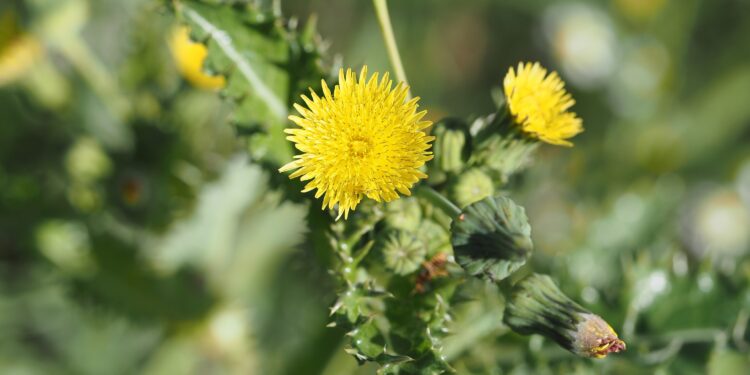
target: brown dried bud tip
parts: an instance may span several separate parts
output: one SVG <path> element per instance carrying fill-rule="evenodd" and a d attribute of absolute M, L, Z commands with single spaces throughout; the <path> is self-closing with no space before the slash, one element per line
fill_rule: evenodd
<path fill-rule="evenodd" d="M 626 346 L 625 342 L 619 339 L 616 333 L 610 325 L 600 317 L 594 314 L 581 314 L 583 320 L 577 324 L 577 331 L 575 335 L 573 346 L 575 351 L 581 356 L 595 358 L 603 358 L 611 353 L 615 353 L 626 350 Z"/>

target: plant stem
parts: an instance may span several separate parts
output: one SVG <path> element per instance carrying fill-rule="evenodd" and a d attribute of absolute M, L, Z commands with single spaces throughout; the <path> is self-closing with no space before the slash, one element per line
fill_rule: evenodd
<path fill-rule="evenodd" d="M 461 354 L 475 345 L 477 341 L 489 335 L 496 337 L 501 336 L 510 331 L 495 314 L 485 314 L 480 317 L 471 321 L 459 331 L 454 333 L 445 343 L 445 348 L 443 353 L 449 361 L 456 359 Z"/>
<path fill-rule="evenodd" d="M 454 220 L 457 217 L 461 214 L 461 209 L 458 207 L 444 196 L 436 191 L 430 187 L 422 185 L 415 188 L 415 195 L 419 196 L 427 200 L 434 205 L 440 209 Z"/>
<path fill-rule="evenodd" d="M 373 3 L 380 26 L 383 37 L 389 57 L 392 66 L 395 71 L 397 79 L 406 85 L 409 86 L 408 80 L 403 66 L 396 42 L 393 31 L 387 6 L 386 0 L 373 0 Z M 411 89 L 407 93 L 407 97 L 411 99 Z"/>
<path fill-rule="evenodd" d="M 131 108 L 129 102 L 119 91 L 116 80 L 112 76 L 105 66 L 98 58 L 80 36 L 76 35 L 62 41 L 59 45 L 59 50 L 66 59 L 71 63 L 86 82 L 101 99 L 116 118 L 120 120 L 125 120 L 128 116 Z"/>

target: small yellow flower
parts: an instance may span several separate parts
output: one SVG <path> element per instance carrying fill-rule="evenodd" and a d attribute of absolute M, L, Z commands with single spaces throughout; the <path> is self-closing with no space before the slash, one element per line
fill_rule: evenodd
<path fill-rule="evenodd" d="M 537 63 L 519 63 L 517 72 L 511 67 L 504 79 L 504 91 L 510 112 L 524 133 L 553 145 L 573 146 L 567 139 L 571 138 L 583 131 L 582 122 L 575 113 L 567 111 L 575 103 L 570 94 L 565 91 L 563 83 L 555 71 L 549 73 Z"/>
<path fill-rule="evenodd" d="M 225 86 L 225 80 L 223 76 L 212 76 L 203 72 L 203 65 L 208 52 L 205 45 L 193 42 L 190 38 L 189 33 L 189 28 L 182 26 L 175 29 L 172 34 L 169 44 L 173 57 L 180 72 L 190 83 L 197 87 L 212 90 L 219 89 Z"/>
<path fill-rule="evenodd" d="M 311 88 L 311 98 L 301 96 L 308 108 L 295 104 L 296 109 L 302 117 L 294 116 L 288 118 L 300 127 L 287 129 L 288 137 L 303 154 L 295 156 L 295 160 L 282 167 L 280 172 L 297 169 L 289 177 L 309 181 L 302 192 L 306 192 L 317 189 L 316 198 L 323 196 L 323 209 L 332 208 L 338 204 L 339 216 L 348 217 L 349 210 L 354 210 L 364 196 L 375 200 L 388 202 L 398 198 L 398 193 L 409 195 L 411 186 L 426 175 L 418 169 L 431 159 L 430 142 L 435 138 L 423 132 L 432 122 L 421 120 L 427 111 L 417 112 L 419 97 L 406 101 L 408 86 L 400 83 L 394 87 L 387 73 L 378 81 L 378 72 L 367 80 L 367 67 L 364 66 L 358 79 L 351 69 L 339 72 L 339 82 L 332 94 L 326 83 L 322 82 L 323 96 L 319 97 Z"/>

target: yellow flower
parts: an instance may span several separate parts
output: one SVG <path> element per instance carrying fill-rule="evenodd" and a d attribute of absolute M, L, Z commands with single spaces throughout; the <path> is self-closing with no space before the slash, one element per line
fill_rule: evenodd
<path fill-rule="evenodd" d="M 34 65 L 39 60 L 43 53 L 43 48 L 37 39 L 29 35 L 20 35 L 10 41 L 8 45 L 0 49 L 0 86 L 14 81 L 24 76 Z"/>
<path fill-rule="evenodd" d="M 354 210 L 364 196 L 375 200 L 388 202 L 398 198 L 398 193 L 409 195 L 411 186 L 426 175 L 418 169 L 432 158 L 429 142 L 435 138 L 424 133 L 424 129 L 430 126 L 431 122 L 421 120 L 427 111 L 417 112 L 419 98 L 405 100 L 409 87 L 400 82 L 394 88 L 387 72 L 379 82 L 377 72 L 368 81 L 366 65 L 357 79 L 351 69 L 339 72 L 339 82 L 332 94 L 326 83 L 322 82 L 323 96 L 319 97 L 311 88 L 311 98 L 301 96 L 308 108 L 295 104 L 296 109 L 302 117 L 288 116 L 299 128 L 286 129 L 288 137 L 303 154 L 295 156 L 295 160 L 282 167 L 280 172 L 297 169 L 288 177 L 308 181 L 303 193 L 316 189 L 315 198 L 323 197 L 323 209 L 332 208 L 338 204 L 339 218 L 343 214 L 346 219 L 350 210 Z"/>
<path fill-rule="evenodd" d="M 189 31 L 187 27 L 182 26 L 175 29 L 172 34 L 169 45 L 178 69 L 183 76 L 192 84 L 197 87 L 205 89 L 219 89 L 225 86 L 225 80 L 223 76 L 212 76 L 203 72 L 203 65 L 207 55 L 207 48 L 202 44 L 193 42 L 190 38 Z"/>
<path fill-rule="evenodd" d="M 519 63 L 517 72 L 511 67 L 504 79 L 504 91 L 510 112 L 524 133 L 551 144 L 566 146 L 573 146 L 568 140 L 583 131 L 582 122 L 575 113 L 567 111 L 575 102 L 569 93 L 564 90 L 564 84 L 555 71 L 549 73 L 537 63 Z"/>

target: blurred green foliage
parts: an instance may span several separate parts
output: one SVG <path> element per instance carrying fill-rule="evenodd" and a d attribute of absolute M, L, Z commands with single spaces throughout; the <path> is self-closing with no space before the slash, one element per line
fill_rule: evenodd
<path fill-rule="evenodd" d="M 462 205 L 477 200 L 472 191 L 507 190 L 526 210 L 536 251 L 530 266 L 555 276 L 563 291 L 610 322 L 628 345 L 628 352 L 597 361 L 578 359 L 542 338 L 513 335 L 501 321 L 504 302 L 493 285 L 464 277 L 450 260 L 437 278 L 426 266 L 388 261 L 394 250 L 364 233 L 391 233 L 415 257 L 439 265 L 439 254 L 451 251 L 447 216 L 413 198 L 368 207 L 345 224 L 335 222 L 295 183 L 275 171 L 293 152 L 283 138 L 286 110 L 309 85 L 314 89 L 340 64 L 388 71 L 387 57 L 370 3 L 345 0 L 223 1 L 10 0 L 0 3 L 0 71 L 8 65 L 4 56 L 26 35 L 37 41 L 17 78 L 0 82 L 0 374 L 368 374 L 377 371 L 372 362 L 360 367 L 347 352 L 410 372 L 434 373 L 451 369 L 460 374 L 741 374 L 749 368 L 750 270 L 750 119 L 750 2 L 739 0 L 487 1 L 391 1 L 391 16 L 413 92 L 421 97 L 433 120 L 454 116 L 435 147 L 442 172 L 430 173 L 431 185 L 444 185 Z M 451 175 L 478 161 L 455 150 L 470 139 L 460 130 L 487 120 L 496 107 L 491 94 L 511 65 L 535 60 L 562 73 L 586 128 L 573 149 L 538 147 L 532 167 L 517 175 L 495 154 L 480 155 L 489 168 Z M 226 75 L 228 84 L 219 93 L 192 88 L 177 72 L 166 41 L 178 22 L 190 24 L 193 37 L 208 44 L 207 71 Z M 414 293 L 418 284 L 429 292 Z"/>

